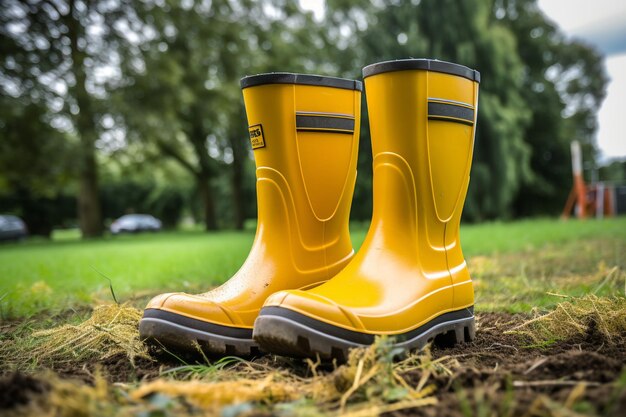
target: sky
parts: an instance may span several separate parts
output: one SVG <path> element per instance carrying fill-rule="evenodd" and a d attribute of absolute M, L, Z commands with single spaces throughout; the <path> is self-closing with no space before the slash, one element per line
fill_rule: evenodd
<path fill-rule="evenodd" d="M 605 64 L 610 81 L 607 87 L 607 95 L 598 114 L 599 127 L 596 139 L 600 152 L 600 161 L 604 163 L 611 159 L 618 158 L 626 158 L 626 0 L 538 0 L 539 5 L 546 15 L 560 27 L 567 36 L 580 39 L 596 47 L 606 55 Z M 301 5 L 308 10 L 312 10 L 318 17 L 323 14 L 324 0 L 300 0 Z"/>

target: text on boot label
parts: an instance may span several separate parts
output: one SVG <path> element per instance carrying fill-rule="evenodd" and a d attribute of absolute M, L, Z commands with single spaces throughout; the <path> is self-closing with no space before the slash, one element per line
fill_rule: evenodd
<path fill-rule="evenodd" d="M 249 127 L 249 132 L 252 149 L 256 149 L 265 147 L 265 143 L 264 138 L 262 124 L 256 124 L 258 125 L 253 125 Z"/>

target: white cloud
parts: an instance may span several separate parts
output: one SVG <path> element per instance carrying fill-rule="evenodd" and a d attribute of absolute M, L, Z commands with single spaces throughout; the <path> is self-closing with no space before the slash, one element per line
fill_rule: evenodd
<path fill-rule="evenodd" d="M 541 9 L 565 31 L 571 34 L 580 34 L 585 32 L 589 27 L 603 24 L 607 21 L 620 15 L 626 16 L 626 2 L 619 0 L 596 0 L 592 1 L 586 0 L 539 0 L 538 3 Z"/>
<path fill-rule="evenodd" d="M 608 72 L 612 79 L 609 85 L 607 96 L 599 112 L 599 129 L 597 137 L 597 141 L 603 155 L 603 159 L 614 157 L 626 157 L 626 54 L 611 56 L 607 58 L 606 63 Z"/>

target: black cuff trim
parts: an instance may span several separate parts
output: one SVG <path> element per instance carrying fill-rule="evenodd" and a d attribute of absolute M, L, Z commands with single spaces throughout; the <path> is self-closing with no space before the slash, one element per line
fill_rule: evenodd
<path fill-rule="evenodd" d="M 348 79 L 316 75 L 278 72 L 276 73 L 269 73 L 247 76 L 240 80 L 241 88 L 243 89 L 249 87 L 267 84 L 293 84 L 331 87 L 351 90 L 362 91 L 362 83 L 359 81 Z"/>
<path fill-rule="evenodd" d="M 406 70 L 426 70 L 460 76 L 476 82 L 480 82 L 480 73 L 465 66 L 449 62 L 429 59 L 405 59 L 401 60 L 387 61 L 369 65 L 363 68 L 363 78 L 382 73 Z"/>

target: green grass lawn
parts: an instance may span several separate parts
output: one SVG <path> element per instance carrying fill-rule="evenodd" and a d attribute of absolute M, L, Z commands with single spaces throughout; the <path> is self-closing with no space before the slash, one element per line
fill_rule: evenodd
<path fill-rule="evenodd" d="M 60 310 L 109 298 L 109 277 L 119 299 L 140 298 L 166 290 L 202 291 L 225 280 L 236 271 L 246 257 L 255 235 L 251 232 L 230 232 L 208 233 L 196 231 L 106 237 L 82 242 L 75 231 L 56 232 L 52 241 L 33 240 L 21 243 L 0 245 L 0 318 L 21 317 L 31 315 L 43 309 Z M 614 219 L 578 221 L 574 220 L 566 222 L 550 219 L 462 226 L 463 247 L 477 282 L 477 300 L 487 309 L 525 310 L 534 305 L 549 304 L 553 301 L 542 298 L 546 291 L 576 293 L 595 290 L 615 266 L 621 274 L 626 266 L 626 217 Z M 498 283 L 501 279 L 515 280 L 513 288 L 539 298 L 536 303 L 529 297 L 511 301 L 509 297 L 519 295 L 500 290 Z M 609 278 L 613 281 L 599 289 L 602 294 L 617 291 L 619 278 Z M 357 228 L 353 233 L 353 241 L 356 248 L 362 243 L 366 230 Z M 568 274 L 579 278 L 567 281 Z"/>
<path fill-rule="evenodd" d="M 546 219 L 462 226 L 462 240 L 476 292 L 478 337 L 474 343 L 449 350 L 428 350 L 393 363 L 388 339 L 381 339 L 371 348 L 357 352 L 347 364 L 334 368 L 269 356 L 248 360 L 229 357 L 180 363 L 163 356 L 151 357 L 139 339 L 137 323 L 148 298 L 163 291 L 201 292 L 226 280 L 241 265 L 254 239 L 253 231 L 208 233 L 195 230 L 123 236 L 81 241 L 76 231 L 56 231 L 51 242 L 35 238 L 18 244 L 0 244 L 0 385 L 19 391 L 19 381 L 28 388 L 43 380 L 51 391 L 30 396 L 30 408 L 18 415 L 48 414 L 133 415 L 236 415 L 249 411 L 261 414 L 308 415 L 367 415 L 407 408 L 402 415 L 413 415 L 408 407 L 429 406 L 428 415 L 609 415 L 624 402 L 626 373 L 618 367 L 623 361 L 624 309 L 626 285 L 626 218 L 598 221 L 562 221 Z M 355 248 L 360 246 L 367 231 L 362 227 L 352 227 Z M 129 304 L 115 305 L 109 292 L 109 278 L 119 299 Z M 14 369 L 31 376 L 15 379 Z M 527 314 L 537 307 L 544 317 Z"/>

